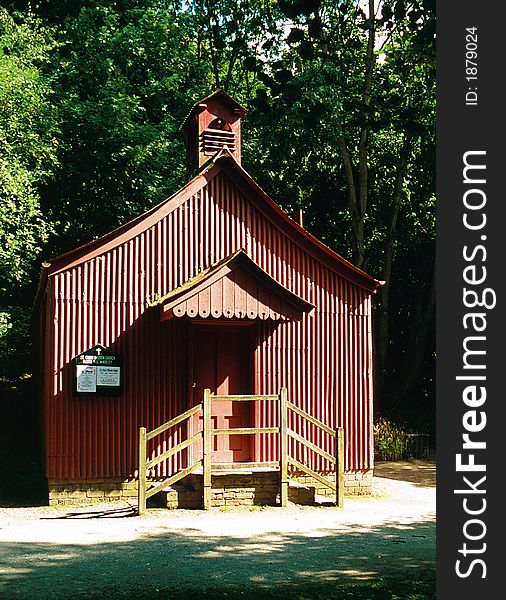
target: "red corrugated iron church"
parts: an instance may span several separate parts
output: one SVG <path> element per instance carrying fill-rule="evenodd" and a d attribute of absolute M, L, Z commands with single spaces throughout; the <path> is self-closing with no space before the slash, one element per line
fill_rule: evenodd
<path fill-rule="evenodd" d="M 339 487 L 359 493 L 370 491 L 373 464 L 371 296 L 381 283 L 350 264 L 286 215 L 241 167 L 241 121 L 245 110 L 221 89 L 194 106 L 184 123 L 188 165 L 196 174 L 185 187 L 145 214 L 97 240 L 44 263 L 37 298 L 45 426 L 45 461 L 50 503 L 68 503 L 100 497 L 121 498 L 138 495 L 139 479 L 143 488 L 139 501 L 163 488 L 181 506 L 203 497 L 206 506 L 231 503 L 279 501 L 279 482 L 292 478 L 305 490 L 333 481 L 339 461 L 337 430 L 344 434 Z"/>

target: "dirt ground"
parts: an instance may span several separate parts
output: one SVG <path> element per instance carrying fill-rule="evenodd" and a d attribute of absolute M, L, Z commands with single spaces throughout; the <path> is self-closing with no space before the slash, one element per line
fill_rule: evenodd
<path fill-rule="evenodd" d="M 195 511 L 154 509 L 139 518 L 130 504 L 99 505 L 76 509 L 47 507 L 0 508 L 0 598 L 8 600 L 32 600 L 82 598 L 92 599 L 205 598 L 287 598 L 299 600 L 349 598 L 369 600 L 427 600 L 435 598 L 435 464 L 431 462 L 378 463 L 375 470 L 374 496 L 366 498 L 345 498 L 345 509 L 302 507 L 254 507 L 250 509 Z"/>

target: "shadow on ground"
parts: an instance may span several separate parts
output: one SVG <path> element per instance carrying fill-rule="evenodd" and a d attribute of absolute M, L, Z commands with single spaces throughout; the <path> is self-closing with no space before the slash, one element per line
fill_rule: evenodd
<path fill-rule="evenodd" d="M 138 516 L 138 511 L 136 507 L 131 506 L 112 509 L 93 511 L 83 511 L 64 513 L 66 514 L 47 517 L 41 517 L 41 520 L 47 520 L 84 519 L 122 518 Z"/>
<path fill-rule="evenodd" d="M 353 599 L 376 600 L 430 600 L 434 598 L 435 580 L 434 520 L 405 525 L 393 524 L 355 528 L 346 527 L 341 531 L 323 528 L 306 533 L 266 533 L 252 537 L 209 536 L 199 529 L 190 528 L 179 530 L 157 527 L 156 534 L 122 542 L 94 544 L 2 543 L 0 550 L 0 570 L 3 582 L 0 586 L 0 597 L 15 600 L 83 598 L 90 600 L 105 598 L 127 600 L 209 598 L 275 599 L 281 596 L 295 600 Z"/>
<path fill-rule="evenodd" d="M 0 600 L 61 600 L 70 598 L 92 600 L 211 599 L 278 600 L 282 597 L 293 600 L 432 600 L 435 596 L 435 521 L 431 518 L 405 524 L 389 522 L 383 525 L 326 527 L 324 511 L 320 529 L 294 533 L 271 532 L 251 537 L 208 535 L 198 528 L 174 529 L 166 525 L 157 525 L 148 536 L 139 530 L 125 540 L 103 543 L 86 542 L 86 519 L 99 519 L 104 527 L 118 527 L 122 517 L 136 516 L 133 509 L 118 508 L 113 511 L 74 511 L 55 515 L 49 527 L 83 527 L 81 543 L 44 543 L 37 540 L 21 542 L 3 540 L 0 546 Z M 6 391 L 5 434 L 0 442 L 0 506 L 35 506 L 47 503 L 47 492 L 42 472 L 36 426 L 25 422 L 29 407 L 23 403 L 21 391 L 12 387 Z M 415 461 L 398 465 L 387 463 L 379 464 L 375 474 L 380 477 L 408 481 L 419 487 L 435 486 L 435 465 L 416 465 Z M 0 540 L 3 526 L 0 522 Z"/>
<path fill-rule="evenodd" d="M 402 461 L 388 462 L 386 461 L 376 462 L 374 468 L 374 476 L 413 483 L 417 487 L 436 487 L 436 465 L 435 461 L 411 460 L 413 461 Z"/>

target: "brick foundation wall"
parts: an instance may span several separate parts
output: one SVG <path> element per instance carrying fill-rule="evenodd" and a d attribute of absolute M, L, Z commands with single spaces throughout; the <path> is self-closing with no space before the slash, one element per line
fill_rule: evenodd
<path fill-rule="evenodd" d="M 350 473 L 345 473 L 344 475 L 345 495 L 368 495 L 372 494 L 373 470 L 365 471 Z"/>
<path fill-rule="evenodd" d="M 275 505 L 279 503 L 279 471 L 263 471 L 261 472 L 252 472 L 225 474 L 213 474 L 211 492 L 211 507 L 225 507 L 263 505 Z M 174 486 L 175 491 L 167 494 L 167 508 L 202 508 L 203 488 L 203 480 L 201 476 L 195 475 L 190 475 Z"/>
<path fill-rule="evenodd" d="M 372 491 L 373 470 L 366 471 L 350 472 L 344 473 L 344 487 L 346 496 L 363 495 L 370 495 Z M 300 472 L 298 473 L 293 473 L 290 477 L 301 484 L 314 486 L 316 494 L 327 497 L 335 497 L 334 491 L 317 481 L 312 477 Z M 320 473 L 321 476 L 335 484 L 335 474 L 330 474 Z"/>
<path fill-rule="evenodd" d="M 62 483 L 53 481 L 48 481 L 49 505 L 71 505 L 88 504 L 100 501 L 108 502 L 137 498 L 137 488 L 138 484 L 136 480 L 125 480 L 122 478 L 114 479 L 99 479 L 88 482 L 73 482 L 71 481 Z"/>
<path fill-rule="evenodd" d="M 212 496 L 211 505 L 214 507 L 229 506 L 252 505 L 276 505 L 279 500 L 279 472 L 276 471 L 272 472 L 267 471 L 250 474 L 246 474 L 216 475 L 212 477 Z"/>
<path fill-rule="evenodd" d="M 279 471 L 248 472 L 244 473 L 212 474 L 212 507 L 260 505 L 275 505 L 279 503 Z M 99 479 L 88 482 L 49 482 L 49 505 L 83 505 L 101 501 L 106 502 L 137 499 L 137 480 L 114 479 Z M 203 481 L 201 476 L 192 474 L 180 481 L 166 497 L 166 505 L 170 508 L 202 508 Z M 304 487 L 289 486 L 289 500 L 299 504 L 313 504 L 315 494 L 329 498 L 336 497 L 333 491 L 304 473 L 292 473 L 290 478 Z M 368 495 L 372 493 L 372 481 L 373 471 L 344 473 L 345 495 Z M 335 483 L 335 475 L 322 474 L 324 477 Z"/>

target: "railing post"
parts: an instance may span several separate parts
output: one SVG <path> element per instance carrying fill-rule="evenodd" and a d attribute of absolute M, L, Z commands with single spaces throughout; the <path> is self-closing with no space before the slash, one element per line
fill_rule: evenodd
<path fill-rule="evenodd" d="M 288 503 L 288 414 L 287 389 L 284 387 L 280 389 L 279 399 L 280 419 L 280 486 L 280 498 L 282 507 L 287 507 Z"/>
<path fill-rule="evenodd" d="M 342 508 L 344 503 L 344 431 L 343 427 L 338 427 L 336 430 L 336 505 L 340 508 Z"/>
<path fill-rule="evenodd" d="M 211 507 L 211 448 L 212 438 L 211 401 L 211 391 L 207 387 L 204 391 L 203 406 L 203 508 L 207 510 Z"/>
<path fill-rule="evenodd" d="M 138 467 L 138 514 L 140 515 L 144 513 L 146 509 L 146 444 L 147 446 L 146 436 L 147 432 L 146 427 L 141 427 L 139 430 L 139 444 Z"/>

